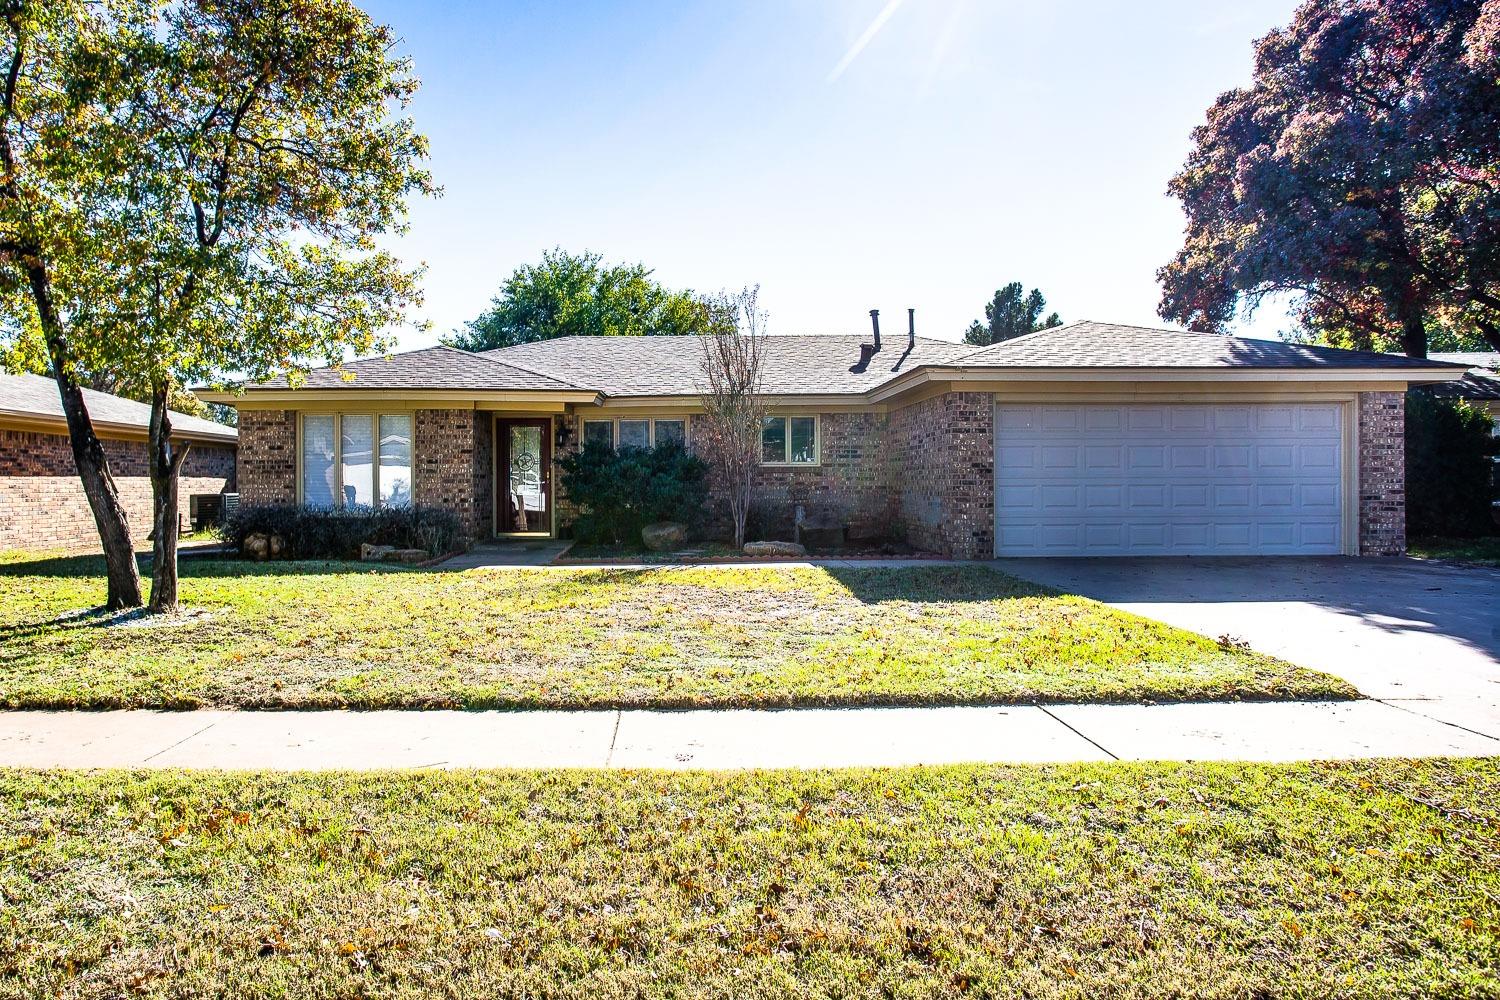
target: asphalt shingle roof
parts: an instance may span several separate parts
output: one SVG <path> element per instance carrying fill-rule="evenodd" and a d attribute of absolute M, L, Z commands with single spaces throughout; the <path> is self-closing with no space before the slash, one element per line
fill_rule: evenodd
<path fill-rule="evenodd" d="M 1302 369 L 1313 368 L 1371 368 L 1392 369 L 1434 367 L 1434 363 L 1402 356 L 1160 328 L 1082 321 L 1008 340 L 967 354 L 957 363 L 963 367 L 1062 367 L 1066 368 L 1145 367 Z"/>
<path fill-rule="evenodd" d="M 0 372 L 0 413 L 59 420 L 66 420 L 56 382 L 52 378 L 33 374 L 11 374 Z M 82 392 L 90 415 L 94 421 L 137 428 L 144 433 L 149 431 L 150 405 L 107 393 L 84 388 Z M 223 424 L 170 410 L 174 433 L 195 437 L 209 437 L 229 441 L 237 440 L 237 429 Z"/>
<path fill-rule="evenodd" d="M 578 390 L 577 382 L 517 367 L 493 358 L 441 345 L 433 347 L 346 363 L 340 368 L 323 368 L 310 371 L 302 387 L 318 389 L 343 388 L 360 389 Z M 285 375 L 247 386 L 251 389 L 290 388 L 290 383 Z"/>
<path fill-rule="evenodd" d="M 568 337 L 482 352 L 484 357 L 516 364 L 560 378 L 564 377 L 611 396 L 695 395 L 702 391 L 700 337 L 613 336 L 609 337 Z M 884 338 L 882 348 L 863 369 L 858 367 L 860 345 L 871 338 L 861 335 L 779 335 L 766 338 L 763 385 L 768 394 L 861 394 L 921 364 L 946 364 L 974 349 L 969 345 L 918 337 L 913 350 L 907 353 L 907 336 Z"/>

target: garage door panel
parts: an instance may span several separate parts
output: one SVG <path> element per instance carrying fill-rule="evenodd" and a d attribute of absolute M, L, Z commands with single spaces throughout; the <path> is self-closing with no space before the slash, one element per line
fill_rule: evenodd
<path fill-rule="evenodd" d="M 1339 404 L 1150 404 L 1017 406 L 1000 404 L 996 416 L 996 550 L 1003 555 L 1254 554 L 1338 553 L 1342 544 L 1343 483 L 1342 410 Z"/>

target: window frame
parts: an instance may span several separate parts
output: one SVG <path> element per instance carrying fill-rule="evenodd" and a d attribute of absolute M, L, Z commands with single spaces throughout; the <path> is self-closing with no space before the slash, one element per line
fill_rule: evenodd
<path fill-rule="evenodd" d="M 619 425 L 621 421 L 632 422 L 645 421 L 648 425 L 648 449 L 658 446 L 657 427 L 658 422 L 682 423 L 683 427 L 683 448 L 690 447 L 692 436 L 692 420 L 690 414 L 666 415 L 648 415 L 641 416 L 586 416 L 581 418 L 579 433 L 579 449 L 588 443 L 588 424 L 608 424 L 611 428 L 609 446 L 612 450 L 619 450 Z"/>
<path fill-rule="evenodd" d="M 408 467 L 411 471 L 410 507 L 416 506 L 415 472 L 417 464 L 415 443 L 416 421 L 414 412 L 409 410 L 358 410 L 330 410 L 298 411 L 296 442 L 296 501 L 299 507 L 305 505 L 304 476 L 304 420 L 307 415 L 333 417 L 332 437 L 334 448 L 332 462 L 335 473 L 333 487 L 334 503 L 332 509 L 346 509 L 347 505 L 343 502 L 343 418 L 347 416 L 372 417 L 372 478 L 371 491 L 374 501 L 369 509 L 383 509 L 387 506 L 381 501 L 381 448 L 380 419 L 384 416 L 404 416 L 409 420 L 410 438 L 408 449 Z"/>
<path fill-rule="evenodd" d="M 766 420 L 781 420 L 785 423 L 783 461 L 765 461 L 764 456 L 764 425 L 762 431 L 761 456 L 760 467 L 795 469 L 821 467 L 821 448 L 822 444 L 821 423 L 821 415 L 817 413 L 799 412 L 766 414 Z M 791 420 L 809 418 L 813 420 L 813 459 L 809 462 L 795 462 L 790 460 L 792 444 Z"/>

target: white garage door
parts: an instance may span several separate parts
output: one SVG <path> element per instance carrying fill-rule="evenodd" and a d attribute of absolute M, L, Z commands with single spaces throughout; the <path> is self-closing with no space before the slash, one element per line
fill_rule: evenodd
<path fill-rule="evenodd" d="M 1101 404 L 996 405 L 996 554 L 1004 556 L 1201 554 L 1338 554 L 1342 549 L 1343 478 L 1342 407 L 1336 403 L 1215 405 Z"/>

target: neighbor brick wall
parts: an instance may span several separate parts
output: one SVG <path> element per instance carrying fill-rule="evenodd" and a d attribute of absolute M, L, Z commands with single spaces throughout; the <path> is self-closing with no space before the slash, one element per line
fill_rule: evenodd
<path fill-rule="evenodd" d="M 993 398 L 989 393 L 951 392 L 895 410 L 890 414 L 889 455 L 896 515 L 911 545 L 955 558 L 991 558 L 994 548 L 994 457 Z"/>
<path fill-rule="evenodd" d="M 0 548 L 34 548 L 97 549 L 97 529 L 74 464 L 69 439 L 64 435 L 0 429 Z M 145 441 L 102 440 L 114 482 L 137 543 L 143 541 L 152 527 L 152 499 Z M 235 448 L 220 445 L 194 444 L 183 463 L 179 488 L 179 510 L 185 523 L 189 515 L 191 495 L 222 492 L 235 486 Z"/>
<path fill-rule="evenodd" d="M 479 522 L 477 512 L 480 502 L 477 496 L 476 453 L 476 424 L 481 415 L 469 409 L 419 410 L 415 412 L 413 440 L 414 496 L 417 504 L 448 509 L 457 514 L 462 530 L 467 537 L 474 539 Z"/>
<path fill-rule="evenodd" d="M 297 417 L 296 410 L 240 410 L 239 424 L 240 444 L 238 456 L 238 486 L 242 505 L 293 504 L 297 499 L 297 485 L 296 481 Z"/>
<path fill-rule="evenodd" d="M 1405 445 L 1404 434 L 1405 394 L 1394 392 L 1367 392 L 1360 394 L 1358 405 L 1359 519 L 1358 534 L 1360 555 L 1402 555 L 1405 551 Z"/>

